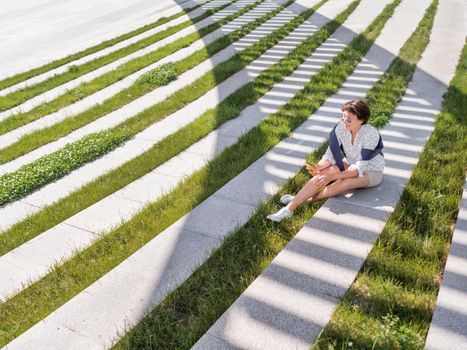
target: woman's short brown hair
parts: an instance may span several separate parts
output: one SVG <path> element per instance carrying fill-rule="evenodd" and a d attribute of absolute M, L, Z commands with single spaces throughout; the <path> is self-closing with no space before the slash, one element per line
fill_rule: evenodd
<path fill-rule="evenodd" d="M 361 100 L 350 100 L 352 101 L 345 102 L 341 107 L 341 111 L 346 111 L 356 115 L 359 120 L 363 121 L 362 125 L 367 123 L 370 117 L 371 113 L 369 106 L 363 101 Z"/>

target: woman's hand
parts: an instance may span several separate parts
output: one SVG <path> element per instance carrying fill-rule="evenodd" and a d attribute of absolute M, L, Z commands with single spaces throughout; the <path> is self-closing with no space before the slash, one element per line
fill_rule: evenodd
<path fill-rule="evenodd" d="M 307 166 L 307 168 L 306 166 L 307 170 L 312 177 L 318 176 L 319 174 L 319 169 L 317 172 L 313 169 Z"/>
<path fill-rule="evenodd" d="M 333 180 L 332 175 L 333 174 L 322 174 L 324 175 L 319 175 L 315 176 L 312 180 L 314 184 L 318 187 L 324 186 L 326 185 Z"/>

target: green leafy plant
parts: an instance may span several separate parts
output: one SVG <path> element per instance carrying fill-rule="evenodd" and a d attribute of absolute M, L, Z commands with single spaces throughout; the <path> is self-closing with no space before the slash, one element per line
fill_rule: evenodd
<path fill-rule="evenodd" d="M 177 72 L 176 67 L 174 63 L 171 62 L 166 64 L 159 66 L 154 69 L 147 72 L 142 75 L 137 79 L 137 83 L 143 85 L 149 85 L 153 87 L 157 87 L 161 86 L 166 85 L 177 78 Z"/>
<path fill-rule="evenodd" d="M 14 172 L 6 174 L 0 177 L 0 206 L 22 197 L 34 190 L 56 179 L 61 177 L 82 165 L 99 157 L 104 153 L 114 149 L 132 136 L 131 132 L 126 129 L 111 131 L 105 131 L 89 135 L 84 138 L 69 144 L 57 151 L 49 155 L 42 157 L 35 161 L 22 167 Z"/>
<path fill-rule="evenodd" d="M 419 334 L 402 323 L 398 316 L 388 314 L 388 315 L 382 317 L 382 323 L 381 323 L 373 345 L 373 349 L 377 348 L 384 349 L 421 349 L 423 346 L 423 339 L 420 334 Z"/>

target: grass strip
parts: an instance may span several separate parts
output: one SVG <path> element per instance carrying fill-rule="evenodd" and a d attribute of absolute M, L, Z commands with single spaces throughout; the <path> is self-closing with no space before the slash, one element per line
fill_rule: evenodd
<path fill-rule="evenodd" d="M 181 16 L 200 7 L 200 4 L 193 7 L 185 9 L 169 17 L 161 17 L 156 21 L 129 32 L 103 42 L 99 44 L 63 58 L 54 61 L 44 65 L 16 75 L 5 78 L 0 81 L 0 90 L 4 89 L 46 72 L 94 53 L 114 45 L 120 42 L 128 39 L 164 24 Z"/>
<path fill-rule="evenodd" d="M 191 85 L 180 90 L 164 101 L 146 110 L 129 120 L 129 125 L 125 122 L 110 130 L 109 136 L 121 129 L 127 130 L 133 135 L 150 125 L 154 122 L 173 112 L 197 98 L 210 89 L 216 86 L 216 79 L 204 79 L 201 77 Z M 263 52 L 267 49 L 260 40 L 258 44 L 259 48 L 255 48 L 255 45 L 233 57 L 232 59 L 221 64 L 220 71 L 223 75 L 222 80 L 226 79 L 235 72 L 240 70 L 255 58 L 261 54 L 258 50 Z M 26 177 L 24 166 L 13 172 L 3 175 L 6 176 Z M 146 89 L 147 84 L 142 84 L 136 83 L 136 88 Z M 10 198 L 10 201 L 17 197 L 5 193 L 5 198 Z M 314 9 L 310 9 L 304 12 L 310 15 L 314 12 Z M 50 155 L 45 155 L 40 159 L 45 162 Z M 203 77 L 209 77 L 211 73 L 207 72 Z M 236 70 L 232 72 L 232 62 L 236 65 L 233 67 Z M 101 148 L 102 154 L 107 153 L 105 149 Z M 187 64 L 184 62 L 179 62 L 183 67 Z M 30 188 L 38 189 L 38 187 L 31 185 Z M 309 16 L 303 16 L 302 22 Z M 250 48 L 253 50 L 254 57 L 249 50 Z M 70 124 L 64 125 L 61 123 L 64 128 Z M 36 161 L 31 164 L 40 164 Z M 34 166 L 28 170 L 33 171 Z M 89 117 L 94 117 L 91 112 Z M 131 124 L 133 118 L 135 123 Z M 318 6 L 324 2 L 319 2 Z M 269 43 L 270 47 L 274 43 Z M 175 67 L 180 67 L 175 63 Z M 70 172 L 74 169 L 70 167 Z M 122 138 L 121 143 L 125 142 Z M 290 31 L 292 29 L 286 28 Z M 46 184 L 41 182 L 42 185 Z M 270 35 L 274 36 L 274 33 Z"/>
<path fill-rule="evenodd" d="M 98 278 L 112 269 L 147 242 L 198 204 L 239 173 L 302 123 L 314 111 L 319 107 L 330 94 L 336 92 L 370 47 L 399 2 L 396 0 L 393 4 L 388 6 L 367 29 L 363 34 L 358 36 L 344 51 L 312 78 L 306 88 L 300 92 L 285 106 L 280 111 L 240 138 L 239 142 L 227 149 L 216 159 L 184 181 L 172 192 L 148 207 L 130 221 L 100 239 L 96 243 L 53 271 L 42 279 L 0 306 L 0 344 L 4 344 L 27 329 L 92 283 Z"/>
<path fill-rule="evenodd" d="M 29 111 L 12 115 L 0 122 L 0 135 L 59 110 L 60 109 L 80 100 L 112 84 L 121 80 L 129 75 L 138 71 L 183 48 L 187 47 L 195 41 L 210 33 L 255 7 L 260 2 L 257 2 L 242 9 L 222 20 L 200 29 L 193 33 L 179 39 L 160 48 L 139 57 L 137 57 L 123 64 L 118 67 L 87 82 L 84 82 L 52 100 L 39 105 Z"/>
<path fill-rule="evenodd" d="M 18 199 L 40 187 L 57 179 L 77 168 L 100 157 L 101 152 L 108 152 L 118 147 L 121 143 L 127 141 L 132 135 L 128 132 L 123 130 L 119 132 L 111 132 L 105 131 L 89 135 L 82 139 L 66 146 L 60 150 L 53 153 L 48 158 L 41 158 L 34 162 L 24 166 L 17 172 L 0 177 L 0 206 Z"/>
<path fill-rule="evenodd" d="M 240 88 L 232 94 L 215 108 L 208 110 L 197 120 L 155 145 L 152 149 L 129 161 L 124 165 L 87 185 L 83 189 L 91 189 L 98 185 L 99 191 L 92 190 L 82 197 L 76 192 L 80 199 L 74 198 L 69 202 L 63 199 L 57 203 L 67 206 L 71 204 L 74 209 L 59 209 L 54 205 L 46 209 L 47 215 L 38 214 L 16 225 L 7 231 L 0 235 L 0 255 L 2 255 L 65 219 L 63 215 L 50 219 L 58 213 L 66 214 L 66 217 L 70 217 L 85 208 L 139 178 L 176 155 L 226 121 L 235 117 L 245 108 L 253 103 L 286 75 L 294 71 L 299 64 L 335 30 L 338 25 L 342 23 L 357 4 L 353 4 L 349 8 L 311 37 L 306 40 L 283 59 L 260 74 L 256 79 Z M 39 222 L 35 220 L 40 216 Z M 101 193 L 96 197 L 96 193 Z"/>
<path fill-rule="evenodd" d="M 156 86 L 148 84 L 143 85 L 136 83 L 131 86 L 123 90 L 105 101 L 74 116 L 69 117 L 64 120 L 49 127 L 38 130 L 22 137 L 14 143 L 0 150 L 0 164 L 3 164 L 31 151 L 47 143 L 54 141 L 76 129 L 85 125 L 109 113 L 118 109 L 153 90 Z M 258 26 L 273 17 L 287 6 L 283 6 L 271 12 L 244 26 L 240 29 L 225 36 L 204 48 L 199 50 L 191 55 L 180 61 L 173 63 L 178 75 L 182 74 L 238 40 L 250 32 Z M 4 125 L 6 129 L 15 128 L 15 125 L 22 124 L 26 121 L 18 114 L 6 120 Z M 163 52 L 159 58 L 153 57 L 153 61 L 166 56 Z M 170 49 L 171 52 L 170 44 L 160 50 Z"/>
<path fill-rule="evenodd" d="M 51 77 L 43 81 L 33 85 L 10 93 L 4 96 L 0 96 L 0 111 L 4 111 L 14 107 L 39 94 L 43 93 L 80 76 L 101 67 L 127 55 L 142 49 L 204 19 L 232 4 L 234 0 L 228 4 L 221 6 L 217 8 L 208 10 L 203 14 L 193 19 L 188 20 L 182 23 L 152 35 L 137 42 L 103 56 L 82 64 L 72 66 L 68 71 Z"/>
<path fill-rule="evenodd" d="M 464 46 L 461 60 L 458 65 L 456 75 L 445 96 L 442 113 L 438 115 L 434 132 L 429 140 L 397 207 L 387 224 L 356 280 L 334 313 L 333 317 L 320 338 L 316 349 L 419 349 L 423 348 L 432 317 L 454 226 L 464 183 L 467 148 L 465 109 L 467 105 L 467 46 Z"/>

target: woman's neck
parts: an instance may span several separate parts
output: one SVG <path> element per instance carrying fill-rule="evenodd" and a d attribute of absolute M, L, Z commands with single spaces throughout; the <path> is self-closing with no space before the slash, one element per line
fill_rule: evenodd
<path fill-rule="evenodd" d="M 362 127 L 361 125 L 356 129 L 350 129 L 351 135 L 354 137 L 358 132 L 361 128 Z"/>
<path fill-rule="evenodd" d="M 354 130 L 350 129 L 351 137 L 351 142 L 353 145 L 356 135 L 361 128 L 363 126 L 361 125 L 357 128 L 359 129 Z"/>

